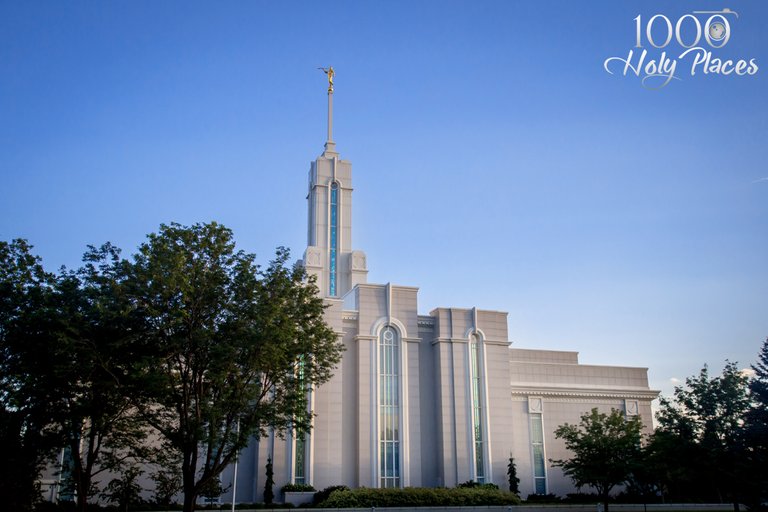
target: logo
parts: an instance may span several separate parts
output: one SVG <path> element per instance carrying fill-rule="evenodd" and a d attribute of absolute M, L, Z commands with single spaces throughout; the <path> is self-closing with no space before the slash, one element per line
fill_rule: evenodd
<path fill-rule="evenodd" d="M 711 23 L 709 31 L 710 39 L 716 41 L 720 41 L 724 39 L 727 31 L 729 32 L 730 28 L 726 29 L 726 25 L 718 21 L 719 22 Z"/>
<path fill-rule="evenodd" d="M 604 62 L 604 68 L 610 75 L 619 74 L 626 77 L 632 75 L 641 79 L 642 86 L 649 89 L 662 89 L 674 80 L 682 80 L 681 76 L 688 72 L 691 77 L 705 75 L 744 76 L 755 75 L 760 68 L 754 58 L 731 59 L 718 55 L 728 43 L 732 34 L 731 23 L 738 20 L 738 12 L 725 8 L 720 11 L 695 11 L 683 15 L 674 21 L 664 14 L 656 14 L 645 20 L 640 14 L 635 19 L 635 47 L 629 50 L 626 57 L 616 56 L 607 58 Z"/>

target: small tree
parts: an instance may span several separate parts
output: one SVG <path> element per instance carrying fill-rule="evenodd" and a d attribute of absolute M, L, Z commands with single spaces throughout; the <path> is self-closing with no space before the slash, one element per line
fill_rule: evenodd
<path fill-rule="evenodd" d="M 200 495 L 206 499 L 206 503 L 210 505 L 217 502 L 224 491 L 219 477 L 210 479 L 206 485 L 201 489 Z"/>
<path fill-rule="evenodd" d="M 516 466 L 513 458 L 510 454 L 507 470 L 508 479 L 509 487 L 509 491 L 519 496 L 519 486 L 520 480 L 517 476 Z"/>
<path fill-rule="evenodd" d="M 155 505 L 166 507 L 172 503 L 175 496 L 180 492 L 182 487 L 180 474 L 181 474 L 180 462 L 176 458 L 174 452 L 166 452 L 161 449 L 153 453 L 153 462 L 158 466 L 157 470 L 151 473 L 150 477 L 154 485 L 153 501 Z"/>
<path fill-rule="evenodd" d="M 565 424 L 557 428 L 555 436 L 564 440 L 566 448 L 573 452 L 573 458 L 565 460 L 551 460 L 552 464 L 563 468 L 563 472 L 572 479 L 577 487 L 590 486 L 596 490 L 607 512 L 610 492 L 616 486 L 625 482 L 631 474 L 633 463 L 638 457 L 640 449 L 642 422 L 638 416 L 626 419 L 621 411 L 613 409 L 610 414 L 599 413 L 597 408 L 593 408 L 590 413 L 582 414 L 579 425 Z"/>
<path fill-rule="evenodd" d="M 143 471 L 135 466 L 129 466 L 122 474 L 120 478 L 116 478 L 110 481 L 104 492 L 101 493 L 101 497 L 107 501 L 117 505 L 119 512 L 127 512 L 131 506 L 141 504 L 143 501 L 140 496 L 142 489 L 137 480 Z"/>
<path fill-rule="evenodd" d="M 273 488 L 274 484 L 273 475 L 273 468 L 272 459 L 268 457 L 266 467 L 266 478 L 264 492 L 264 503 L 267 505 L 272 505 L 274 497 Z"/>

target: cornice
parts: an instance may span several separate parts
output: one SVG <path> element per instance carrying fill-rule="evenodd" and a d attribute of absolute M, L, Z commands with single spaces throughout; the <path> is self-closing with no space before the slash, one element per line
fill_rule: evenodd
<path fill-rule="evenodd" d="M 619 398 L 624 399 L 629 398 L 647 400 L 652 400 L 657 398 L 661 391 L 653 390 L 631 389 L 624 390 L 607 388 L 603 389 L 568 388 L 521 387 L 513 386 L 509 393 L 514 397 L 524 398 L 528 396 L 536 396 L 565 398 L 569 399 L 574 398 L 592 399 L 597 398 Z"/>
<path fill-rule="evenodd" d="M 463 344 L 467 344 L 469 340 L 466 338 L 453 338 L 439 337 L 434 339 L 431 343 L 433 345 L 440 343 Z M 511 343 L 507 340 L 491 339 L 484 339 L 483 344 L 508 347 Z"/>

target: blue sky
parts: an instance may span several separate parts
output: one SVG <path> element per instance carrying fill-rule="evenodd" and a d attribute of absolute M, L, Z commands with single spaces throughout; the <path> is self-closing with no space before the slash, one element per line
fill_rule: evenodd
<path fill-rule="evenodd" d="M 49 268 L 77 266 L 86 245 L 112 241 L 129 254 L 162 223 L 219 221 L 234 230 L 239 246 L 266 262 L 280 244 L 299 258 L 306 244 L 306 172 L 325 142 L 325 77 L 316 67 L 333 65 L 336 70 L 334 137 L 342 157 L 352 161 L 355 181 L 353 246 L 368 253 L 370 281 L 420 286 L 420 311 L 440 306 L 476 307 L 509 311 L 509 334 L 516 347 L 579 350 L 584 363 L 650 367 L 651 386 L 669 393 L 674 379 L 683 379 L 708 363 L 719 372 L 725 358 L 749 365 L 768 331 L 768 5 L 761 1 L 451 2 L 0 2 L 0 239 L 28 238 Z M 693 10 L 732 8 L 730 41 L 714 57 L 755 60 L 760 70 L 753 76 L 689 74 L 690 61 L 679 63 L 678 79 L 658 91 L 644 88 L 637 76 L 608 75 L 602 64 L 608 57 L 623 57 L 635 44 L 635 17 L 662 14 L 674 21 Z M 674 58 L 683 50 L 674 40 L 665 51 Z M 662 52 L 644 43 L 652 59 Z"/>

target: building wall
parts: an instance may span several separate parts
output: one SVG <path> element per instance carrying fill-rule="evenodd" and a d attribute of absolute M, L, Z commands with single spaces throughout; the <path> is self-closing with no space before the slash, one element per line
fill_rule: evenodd
<path fill-rule="evenodd" d="M 562 440 L 556 439 L 554 433 L 557 427 L 565 423 L 578 424 L 581 416 L 594 408 L 607 413 L 614 408 L 632 416 L 638 415 L 644 420 L 644 433 L 650 433 L 652 426 L 651 403 L 658 393 L 648 388 L 647 369 L 643 368 L 596 366 L 579 364 L 577 352 L 509 349 L 510 388 L 513 416 L 511 424 L 516 433 L 513 452 L 517 465 L 518 475 L 521 480 L 521 493 L 524 497 L 534 492 L 534 473 L 532 462 L 531 413 L 541 414 L 544 430 L 544 443 L 546 462 L 547 491 L 561 496 L 574 491 L 571 481 L 563 475 L 561 469 L 552 467 L 550 460 L 567 459 L 569 455 Z"/>

